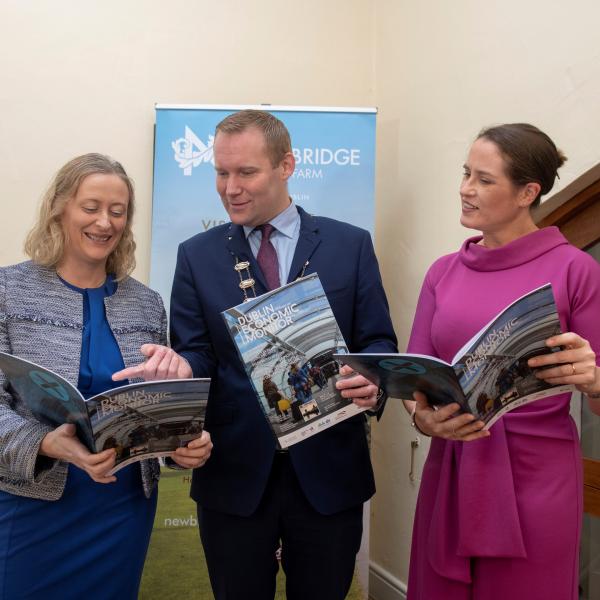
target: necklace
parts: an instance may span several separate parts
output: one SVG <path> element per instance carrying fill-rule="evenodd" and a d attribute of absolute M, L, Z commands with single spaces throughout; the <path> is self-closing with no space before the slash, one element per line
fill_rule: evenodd
<path fill-rule="evenodd" d="M 239 257 L 235 256 L 235 261 L 234 269 L 238 274 L 240 281 L 238 285 L 242 290 L 244 297 L 243 302 L 247 302 L 251 299 L 248 295 L 248 289 L 251 290 L 254 298 L 256 297 L 255 282 L 254 278 L 251 276 L 250 267 L 250 263 L 247 261 L 239 261 Z M 247 271 L 243 276 L 242 271 Z"/>
<path fill-rule="evenodd" d="M 257 297 L 255 286 L 255 280 L 252 276 L 250 269 L 250 265 L 249 261 L 240 261 L 238 257 L 234 255 L 235 261 L 234 269 L 237 273 L 240 279 L 238 286 L 242 290 L 244 298 L 242 302 L 247 302 Z M 306 269 L 309 264 L 308 259 L 303 266 L 300 274 L 297 279 L 304 277 Z M 248 294 L 248 290 L 252 292 L 252 298 Z"/>

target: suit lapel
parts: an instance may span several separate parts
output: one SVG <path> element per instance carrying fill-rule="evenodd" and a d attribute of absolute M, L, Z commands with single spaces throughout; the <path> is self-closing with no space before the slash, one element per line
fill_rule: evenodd
<path fill-rule="evenodd" d="M 301 224 L 299 237 L 288 277 L 288 282 L 294 281 L 301 273 L 306 264 L 320 243 L 321 239 L 315 219 L 298 206 L 297 208 L 301 219 Z"/>
<path fill-rule="evenodd" d="M 267 290 L 267 285 L 261 270 L 253 255 L 247 240 L 245 236 L 243 227 L 235 224 L 231 224 L 226 233 L 226 246 L 229 252 L 240 261 L 247 261 L 251 264 L 250 271 L 251 275 L 263 289 L 261 291 L 257 290 L 257 296 Z M 241 276 L 244 276 L 243 271 Z"/>
<path fill-rule="evenodd" d="M 294 281 L 298 277 L 318 246 L 321 242 L 318 226 L 315 219 L 298 206 L 297 208 L 300 215 L 301 221 L 299 236 L 288 276 L 288 282 Z M 252 276 L 262 290 L 257 290 L 257 296 L 267 290 L 267 285 L 261 270 L 253 255 L 247 240 L 242 226 L 231 224 L 226 232 L 226 246 L 229 252 L 240 260 L 250 262 L 250 269 Z"/>

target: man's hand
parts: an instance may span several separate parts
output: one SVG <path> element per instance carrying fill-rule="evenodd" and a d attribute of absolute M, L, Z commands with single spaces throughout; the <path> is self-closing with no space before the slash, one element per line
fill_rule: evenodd
<path fill-rule="evenodd" d="M 189 364 L 185 359 L 170 348 L 161 345 L 153 344 L 143 344 L 140 350 L 143 355 L 147 357 L 147 360 L 135 366 L 124 369 L 113 374 L 112 377 L 113 381 L 120 381 L 126 379 L 141 378 L 147 381 L 155 380 L 176 379 L 189 378 L 193 377 L 192 369 Z"/>
<path fill-rule="evenodd" d="M 373 409 L 377 403 L 377 396 L 379 388 L 363 376 L 355 373 L 351 367 L 347 365 L 343 365 L 340 369 L 340 374 L 344 377 L 336 382 L 336 387 L 340 392 L 342 397 L 352 400 L 356 405 L 364 408 Z"/>
<path fill-rule="evenodd" d="M 171 455 L 172 459 L 180 466 L 186 468 L 195 468 L 203 466 L 209 458 L 213 447 L 210 435 L 207 431 L 203 431 L 201 436 L 189 442 L 186 447 L 177 448 Z"/>
<path fill-rule="evenodd" d="M 93 480 L 99 483 L 110 483 L 116 481 L 116 477 L 107 473 L 114 467 L 116 455 L 114 449 L 108 449 L 96 454 L 90 453 L 84 445 L 76 438 L 76 427 L 72 424 L 64 424 L 47 434 L 42 440 L 39 451 L 41 455 L 63 460 L 73 464 L 85 471 Z"/>

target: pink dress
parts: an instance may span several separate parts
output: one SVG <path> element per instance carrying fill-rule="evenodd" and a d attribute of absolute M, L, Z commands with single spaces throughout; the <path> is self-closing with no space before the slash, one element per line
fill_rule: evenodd
<path fill-rule="evenodd" d="M 577 600 L 579 543 L 582 512 L 582 473 L 580 447 L 576 427 L 569 414 L 570 394 L 562 394 L 531 403 L 504 416 L 491 429 L 491 437 L 466 443 L 433 438 L 424 469 L 414 524 L 408 590 L 408 600 Z M 585 338 L 600 355 L 600 264 L 568 243 L 556 227 L 549 227 L 529 234 L 495 250 L 477 244 L 481 237 L 467 239 L 459 252 L 439 259 L 429 268 L 420 296 L 408 350 L 415 353 L 429 354 L 450 361 L 456 352 L 498 312 L 520 296 L 548 282 L 552 283 L 563 331 L 573 331 Z"/>

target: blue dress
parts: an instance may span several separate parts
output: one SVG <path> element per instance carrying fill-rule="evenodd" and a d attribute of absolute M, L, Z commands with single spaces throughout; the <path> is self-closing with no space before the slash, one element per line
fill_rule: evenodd
<path fill-rule="evenodd" d="M 70 464 L 64 493 L 58 501 L 47 501 L 18 496 L 0 491 L 0 600 L 34 599 L 38 600 L 136 600 L 156 507 L 156 489 L 149 500 L 144 496 L 139 463 L 135 463 L 117 472 L 117 483 L 105 484 L 96 483 L 82 470 Z M 102 288 L 82 289 L 63 283 L 82 294 L 84 306 L 84 324 L 78 389 L 86 398 L 123 383 L 112 382 L 111 375 L 124 367 L 122 356 L 105 316 L 104 298 L 114 293 L 117 284 L 109 277 Z"/>

